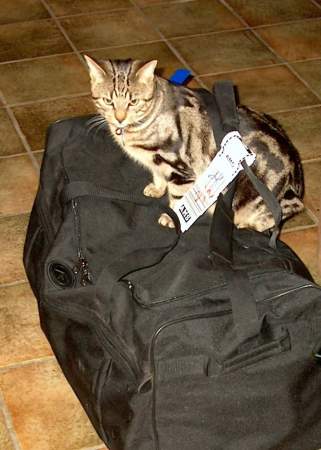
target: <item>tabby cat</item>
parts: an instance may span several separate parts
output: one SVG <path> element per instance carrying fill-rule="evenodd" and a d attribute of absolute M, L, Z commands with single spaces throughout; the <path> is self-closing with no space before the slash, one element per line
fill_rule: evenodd
<path fill-rule="evenodd" d="M 106 60 L 98 62 L 85 55 L 91 80 L 92 97 L 99 114 L 91 124 L 98 126 L 106 123 L 116 141 L 128 155 L 151 172 L 153 181 L 144 188 L 144 196 L 160 198 L 167 192 L 170 208 L 189 189 L 194 181 L 206 168 L 217 152 L 215 141 L 204 104 L 198 91 L 182 86 L 176 86 L 155 74 L 156 60 L 145 63 L 134 60 Z M 252 168 L 255 173 L 273 192 L 280 202 L 284 220 L 302 210 L 303 184 L 303 175 L 298 153 L 281 126 L 272 118 L 265 114 L 260 114 L 244 106 L 239 106 L 240 131 L 244 142 L 256 155 L 256 160 Z M 246 176 L 240 174 L 233 206 L 235 215 L 234 220 L 237 227 L 264 231 L 274 226 L 274 220 L 262 199 L 253 188 Z M 163 213 L 158 220 L 161 225 L 174 227 L 172 219 Z"/>

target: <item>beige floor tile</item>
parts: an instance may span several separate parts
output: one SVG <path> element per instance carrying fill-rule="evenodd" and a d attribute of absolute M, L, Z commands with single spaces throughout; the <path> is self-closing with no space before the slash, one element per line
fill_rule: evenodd
<path fill-rule="evenodd" d="M 29 219 L 29 215 L 28 214 L 10 217 L 0 218 L 0 246 L 1 250 L 0 255 L 0 284 L 11 283 L 18 281 L 25 280 L 26 277 L 22 261 L 23 246 L 24 244 L 26 231 Z"/>
<path fill-rule="evenodd" d="M 0 156 L 7 156 L 22 153 L 26 152 L 25 151 L 24 147 L 20 139 L 17 134 L 13 125 L 8 115 L 4 109 L 0 109 Z"/>
<path fill-rule="evenodd" d="M 6 287 L 0 288 L 0 367 L 33 359 L 52 355 L 52 352 L 46 339 L 40 327 L 37 304 L 29 285 L 27 283 Z"/>
<path fill-rule="evenodd" d="M 16 22 L 47 18 L 49 18 L 49 14 L 44 6 L 40 0 L 11 0 L 9 1 L 2 1 L 0 11 L 0 24 L 12 23 Z"/>
<path fill-rule="evenodd" d="M 164 42 L 156 42 L 154 43 L 142 44 L 130 46 L 108 48 L 89 52 L 94 58 L 101 59 L 137 59 L 147 61 L 154 59 L 158 60 L 157 70 L 160 75 L 164 77 L 168 77 L 177 69 L 182 67 L 182 64 Z"/>
<path fill-rule="evenodd" d="M 0 62 L 10 61 L 47 55 L 71 52 L 71 48 L 56 25 L 53 20 L 38 20 L 2 25 L 0 27 Z"/>
<path fill-rule="evenodd" d="M 321 58 L 320 60 L 301 62 L 303 63 L 297 63 L 293 64 L 294 68 L 304 80 L 308 82 L 308 83 L 318 94 L 321 98 L 321 79 L 320 75 L 321 71 Z"/>
<path fill-rule="evenodd" d="M 221 72 L 262 65 L 271 65 L 277 62 L 276 57 L 267 49 L 263 46 L 251 32 L 247 31 L 235 31 L 231 32 L 171 40 L 171 42 L 193 69 L 199 74 L 213 74 Z"/>
<path fill-rule="evenodd" d="M 25 102 L 54 97 L 84 93 L 90 90 L 88 75 L 85 68 L 75 55 L 62 55 L 57 56 L 2 65 L 0 72 L 0 86 L 8 103 Z"/>
<path fill-rule="evenodd" d="M 104 14 L 94 14 L 82 16 L 76 16 L 60 20 L 73 42 L 79 50 L 84 50 L 117 45 L 124 45 L 159 39 L 158 34 L 153 30 L 151 26 L 147 24 L 142 15 L 134 9 L 129 9 L 120 13 L 116 11 Z"/>
<path fill-rule="evenodd" d="M 233 0 L 227 0 L 228 4 L 243 17 L 250 26 L 255 26 L 293 20 L 307 19 L 321 16 L 321 10 L 309 0 L 258 0 Z"/>
<path fill-rule="evenodd" d="M 312 58 L 321 57 L 321 20 L 301 22 L 275 26 L 259 29 L 257 31 L 264 40 L 281 56 L 288 61 L 292 61 Z"/>
<path fill-rule="evenodd" d="M 225 7 L 217 1 L 213 0 L 196 0 L 194 1 L 173 3 L 148 7 L 144 8 L 144 12 L 153 25 L 159 29 L 167 38 L 171 38 L 179 36 L 184 36 L 202 33 L 208 33 L 216 31 L 228 30 L 234 28 L 243 28 L 242 23 Z"/>
<path fill-rule="evenodd" d="M 23 132 L 27 139 L 29 144 L 33 150 L 39 150 L 44 148 L 45 143 L 46 131 L 49 125 L 57 120 L 66 118 L 94 113 L 95 109 L 90 96 L 82 96 L 80 97 L 75 97 L 62 99 L 50 100 L 49 101 L 14 107 L 13 111 Z"/>
<path fill-rule="evenodd" d="M 55 15 L 59 16 L 77 14 L 83 13 L 87 13 L 117 9 L 122 8 L 126 8 L 133 7 L 129 0 L 68 0 L 48 0 L 48 3 L 51 7 Z"/>
<path fill-rule="evenodd" d="M 321 284 L 321 275 L 318 269 L 317 255 L 318 237 L 318 231 L 317 227 L 314 228 L 298 231 L 283 233 L 280 239 L 290 246 L 303 261 L 308 268 L 311 274 L 317 283 Z"/>
<path fill-rule="evenodd" d="M 35 364 L 25 366 L 0 373 L 0 386 L 7 406 L 12 418 L 13 425 L 23 450 L 73 450 L 98 445 L 100 441 L 78 401 L 54 360 L 50 362 Z M 19 387 L 19 395 L 16 394 Z"/>
<path fill-rule="evenodd" d="M 9 215 L 18 214 L 31 211 L 31 209 L 38 185 L 38 177 L 29 156 L 25 155 L 8 158 L 0 159 L 0 171 L 1 175 L 0 180 L 0 215 Z"/>
<path fill-rule="evenodd" d="M 321 182 L 320 184 L 321 176 L 321 160 L 317 161 L 304 163 L 304 167 L 305 185 L 306 189 L 305 200 L 306 206 L 310 208 L 316 215 L 318 218 L 320 211 L 321 189 Z"/>
<path fill-rule="evenodd" d="M 0 408 L 0 449 L 3 450 L 15 450 L 14 446 L 11 439 L 9 431 L 6 425 L 4 415 Z"/>
<path fill-rule="evenodd" d="M 223 79 L 231 79 L 239 89 L 240 101 L 244 104 L 260 111 L 269 112 L 286 109 L 292 109 L 302 106 L 308 106 L 318 104 L 319 100 L 284 66 L 273 67 L 234 72 L 215 76 L 201 78 L 210 88 L 216 80 Z"/>
<path fill-rule="evenodd" d="M 321 158 L 321 129 L 320 125 L 321 121 L 321 106 L 302 110 L 296 110 L 282 113 L 278 113 L 273 115 L 280 123 L 286 131 L 299 152 L 302 160 L 317 158 Z"/>

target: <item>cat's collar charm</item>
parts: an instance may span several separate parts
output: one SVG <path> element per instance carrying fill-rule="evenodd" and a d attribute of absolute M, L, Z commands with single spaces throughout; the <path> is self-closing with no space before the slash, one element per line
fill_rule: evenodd
<path fill-rule="evenodd" d="M 115 130 L 116 135 L 121 136 L 123 146 L 125 145 L 124 138 L 124 128 L 116 128 L 116 132 Z"/>

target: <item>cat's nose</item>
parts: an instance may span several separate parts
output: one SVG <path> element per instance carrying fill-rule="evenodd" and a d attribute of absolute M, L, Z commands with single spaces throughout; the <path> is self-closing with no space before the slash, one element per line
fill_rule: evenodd
<path fill-rule="evenodd" d="M 126 117 L 126 111 L 122 110 L 119 110 L 115 112 L 115 116 L 118 122 L 120 123 L 124 121 Z"/>

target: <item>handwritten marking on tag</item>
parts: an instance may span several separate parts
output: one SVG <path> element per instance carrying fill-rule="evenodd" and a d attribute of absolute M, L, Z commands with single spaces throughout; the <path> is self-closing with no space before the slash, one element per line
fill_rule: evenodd
<path fill-rule="evenodd" d="M 182 232 L 188 230 L 193 223 L 211 206 L 215 203 L 219 195 L 233 180 L 242 169 L 241 163 L 245 160 L 250 167 L 255 160 L 255 154 L 248 149 L 242 141 L 241 135 L 236 130 L 227 134 L 222 141 L 221 148 L 207 168 L 195 181 L 193 185 L 185 195 L 175 205 L 174 210 L 179 218 Z"/>

